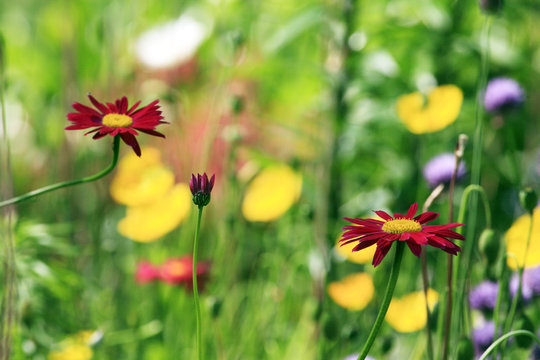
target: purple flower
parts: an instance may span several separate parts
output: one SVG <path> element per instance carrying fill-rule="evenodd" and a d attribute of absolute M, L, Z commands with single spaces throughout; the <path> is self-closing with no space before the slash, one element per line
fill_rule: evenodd
<path fill-rule="evenodd" d="M 521 87 L 515 80 L 503 77 L 499 77 L 491 80 L 488 84 L 485 92 L 484 103 L 485 108 L 488 112 L 495 113 L 510 108 L 519 106 L 524 102 L 525 98 L 524 90 Z"/>
<path fill-rule="evenodd" d="M 525 275 L 522 284 L 521 294 L 524 301 L 527 302 L 531 300 L 533 296 L 533 291 L 530 287 L 525 281 Z M 509 287 L 509 288 L 512 299 L 516 294 L 518 290 L 519 282 L 519 275 L 515 272 L 510 280 Z"/>
<path fill-rule="evenodd" d="M 489 281 L 484 281 L 472 289 L 470 293 L 469 298 L 470 306 L 475 309 L 494 309 L 496 304 L 499 287 L 497 283 Z"/>
<path fill-rule="evenodd" d="M 523 277 L 523 281 L 531 291 L 533 295 L 537 295 L 536 296 L 540 295 L 540 266 L 537 267 L 531 268 L 529 268 L 524 270 Z"/>
<path fill-rule="evenodd" d="M 481 326 L 474 329 L 472 336 L 473 341 L 477 353 L 481 353 L 487 349 L 493 341 L 495 331 L 495 327 L 494 322 L 490 321 L 485 323 Z"/>
<path fill-rule="evenodd" d="M 442 183 L 449 183 L 452 177 L 455 166 L 455 155 L 451 153 L 444 153 L 434 157 L 424 166 L 423 173 L 424 177 L 431 187 L 435 187 Z M 464 163 L 460 162 L 457 170 L 456 179 L 457 180 L 461 179 L 466 173 L 466 168 Z"/>
<path fill-rule="evenodd" d="M 522 286 L 522 296 L 525 301 L 529 301 L 535 296 L 540 296 L 540 266 L 537 267 L 525 269 L 523 273 Z M 509 284 L 511 296 L 514 297 L 517 291 L 519 284 L 519 277 L 516 272 L 512 277 Z"/>

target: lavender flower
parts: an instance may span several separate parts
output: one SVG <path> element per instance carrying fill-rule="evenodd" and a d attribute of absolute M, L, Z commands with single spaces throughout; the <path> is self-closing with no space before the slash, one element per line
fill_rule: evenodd
<path fill-rule="evenodd" d="M 499 287 L 498 283 L 493 282 L 489 281 L 484 281 L 472 289 L 469 296 L 469 302 L 471 307 L 475 309 L 489 309 L 491 310 L 495 308 Z"/>
<path fill-rule="evenodd" d="M 435 187 L 441 183 L 449 183 L 453 174 L 455 166 L 455 155 L 451 153 L 444 153 L 434 157 L 424 166 L 423 173 L 424 177 L 431 187 Z M 457 169 L 456 180 L 462 179 L 466 172 L 466 168 L 464 163 L 460 162 Z"/>
<path fill-rule="evenodd" d="M 515 80 L 503 77 L 499 77 L 491 80 L 488 84 L 485 92 L 484 101 L 485 109 L 489 112 L 496 113 L 506 109 L 519 106 L 524 102 L 525 98 L 524 90 L 521 87 Z"/>
<path fill-rule="evenodd" d="M 522 282 L 522 290 L 521 288 L 522 299 L 526 302 L 530 301 L 532 299 L 533 295 L 533 291 L 525 280 L 525 275 Z M 510 280 L 509 287 L 510 293 L 512 298 L 515 296 L 518 290 L 519 282 L 519 276 L 516 272 L 514 274 Z"/>
<path fill-rule="evenodd" d="M 481 353 L 487 349 L 493 341 L 494 338 L 495 328 L 494 322 L 490 321 L 485 323 L 481 326 L 474 329 L 473 332 L 472 337 L 476 352 Z"/>
<path fill-rule="evenodd" d="M 531 268 L 529 268 L 524 270 L 523 277 L 523 281 L 528 287 L 531 291 L 533 295 L 539 296 L 540 294 L 540 266 L 537 267 Z"/>

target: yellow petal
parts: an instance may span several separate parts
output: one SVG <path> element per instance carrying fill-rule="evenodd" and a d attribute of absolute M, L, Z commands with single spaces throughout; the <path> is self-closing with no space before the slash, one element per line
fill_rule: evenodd
<path fill-rule="evenodd" d="M 162 165 L 160 151 L 154 148 L 144 148 L 140 159 L 132 152 L 122 158 L 119 163 L 117 172 L 111 183 L 110 190 L 111 195 L 116 202 L 130 206 L 136 206 L 151 202 L 167 193 L 174 184 L 174 174 Z"/>
<path fill-rule="evenodd" d="M 242 212 L 244 217 L 250 221 L 272 221 L 282 216 L 299 198 L 301 193 L 302 177 L 286 165 L 279 165 L 266 168 L 259 173 L 252 181 L 247 188 L 242 205 Z"/>
<path fill-rule="evenodd" d="M 404 333 L 417 331 L 425 327 L 427 319 L 426 310 L 426 303 L 423 290 L 405 295 L 401 298 L 393 298 L 388 309 L 385 319 L 396 331 Z M 428 288 L 428 304 L 431 311 L 438 300 L 439 294 L 434 290 Z"/>
<path fill-rule="evenodd" d="M 540 208 L 535 208 L 533 214 L 533 225 L 531 237 L 528 250 L 526 256 L 526 262 L 523 261 L 527 246 L 527 237 L 530 218 L 527 214 L 523 215 L 517 219 L 515 221 L 505 235 L 506 247 L 506 252 L 514 256 L 507 257 L 507 264 L 511 269 L 515 270 L 518 268 L 518 264 L 526 268 L 540 266 Z"/>
<path fill-rule="evenodd" d="M 338 282 L 331 282 L 328 286 L 328 292 L 331 298 L 340 306 L 350 310 L 356 310 L 356 311 L 364 309 L 372 298 L 374 293 L 374 288 L 371 275 L 364 273 L 356 273 L 348 276 Z"/>
<path fill-rule="evenodd" d="M 164 196 L 149 204 L 127 208 L 126 217 L 121 220 L 118 224 L 118 231 L 123 235 L 135 241 L 144 242 L 150 242 L 158 239 L 176 228 L 187 217 L 192 206 L 192 194 L 187 184 L 177 184 Z"/>
<path fill-rule="evenodd" d="M 436 88 L 428 95 L 426 105 L 421 93 L 417 92 L 411 94 L 400 96 L 397 101 L 397 109 L 398 115 L 410 131 L 416 134 L 436 132 L 443 129 L 455 121 L 460 111 L 463 99 L 462 91 L 457 87 L 453 85 L 444 85 Z"/>

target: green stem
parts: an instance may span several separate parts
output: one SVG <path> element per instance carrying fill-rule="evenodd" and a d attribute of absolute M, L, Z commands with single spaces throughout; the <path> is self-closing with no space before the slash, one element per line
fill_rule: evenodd
<path fill-rule="evenodd" d="M 531 337 L 536 343 L 540 345 L 540 339 L 533 333 L 529 331 L 525 330 L 516 330 L 508 333 L 502 336 L 494 342 L 485 351 L 478 360 L 485 360 L 490 354 L 500 343 L 513 336 L 521 335 L 525 335 Z"/>
<path fill-rule="evenodd" d="M 494 317 L 494 338 L 499 335 L 499 325 L 500 311 L 503 299 L 503 294 L 506 294 L 506 292 L 500 289 L 507 289 L 508 285 L 506 273 L 507 267 L 503 264 L 501 267 L 501 271 L 499 275 L 499 281 L 500 283 L 493 317 Z"/>
<path fill-rule="evenodd" d="M 379 329 L 384 319 L 391 301 L 399 273 L 405 242 L 401 241 L 395 241 L 397 242 L 394 260 L 384 298 L 375 322 L 373 326 L 366 342 L 357 360 L 364 360 L 368 354 L 373 343 L 378 334 Z"/>
<path fill-rule="evenodd" d="M 198 290 L 197 277 L 197 261 L 198 239 L 199 232 L 200 226 L 203 210 L 203 206 L 199 205 L 198 208 L 198 218 L 195 233 L 193 249 L 193 266 L 192 270 L 193 290 L 196 313 L 196 323 L 197 329 L 196 336 L 197 352 L 197 356 L 198 360 L 202 360 L 202 348 L 201 343 L 202 335 L 201 322 L 200 303 Z"/>
<path fill-rule="evenodd" d="M 63 188 L 80 184 L 85 183 L 92 182 L 101 178 L 105 176 L 111 172 L 115 167 L 117 163 L 118 159 L 120 142 L 120 136 L 118 135 L 114 137 L 113 148 L 113 158 L 109 166 L 105 169 L 94 175 L 74 180 L 66 181 L 54 184 L 40 188 L 19 196 L 0 202 L 0 208 L 10 205 L 19 203 L 30 199 L 43 194 Z"/>
<path fill-rule="evenodd" d="M 525 251 L 521 265 L 518 264 L 518 288 L 516 293 L 512 301 L 510 309 L 509 314 L 504 325 L 503 332 L 507 332 L 511 329 L 515 315 L 519 299 L 521 296 L 522 289 L 523 273 L 527 256 L 529 246 L 532 234 L 533 220 L 533 214 L 531 211 L 529 214 L 530 218 Z M 501 348 L 501 358 L 504 358 L 505 344 Z"/>
<path fill-rule="evenodd" d="M 459 333 L 458 327 L 465 318 L 462 316 L 464 305 L 464 301 L 466 282 L 466 270 L 470 268 L 475 241 L 474 236 L 471 235 L 465 243 L 464 247 L 465 259 L 465 263 L 464 267 L 461 261 L 457 266 L 453 268 L 453 287 L 454 291 L 457 291 L 457 301 L 455 301 L 455 310 L 452 317 L 453 329 L 452 333 L 457 334 Z M 461 199 L 457 222 L 460 223 L 464 223 L 467 207 L 471 193 L 475 192 L 479 193 L 484 207 L 484 213 L 487 228 L 491 228 L 492 223 L 490 206 L 487 195 L 482 186 L 474 184 L 471 184 L 465 188 Z M 473 213 L 471 208 L 469 215 L 473 214 L 475 219 L 478 215 L 477 210 Z M 470 233 L 469 223 L 467 223 L 468 233 L 469 235 Z M 460 285 L 458 289 L 458 281 Z"/>

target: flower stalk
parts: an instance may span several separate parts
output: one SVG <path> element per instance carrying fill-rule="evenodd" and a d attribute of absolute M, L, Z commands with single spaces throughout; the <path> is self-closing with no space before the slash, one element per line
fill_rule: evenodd
<path fill-rule="evenodd" d="M 388 284 L 378 315 L 365 344 L 357 359 L 360 360 L 364 360 L 368 354 L 377 336 L 390 304 L 398 277 L 405 244 L 403 241 L 397 241 L 396 250 Z"/>
<path fill-rule="evenodd" d="M 215 180 L 215 174 L 209 180 L 206 172 L 202 175 L 198 174 L 196 177 L 193 173 L 190 179 L 189 186 L 193 196 L 193 202 L 198 208 L 198 217 L 195 232 L 193 250 L 193 263 L 192 272 L 193 290 L 196 315 L 196 330 L 197 360 L 203 360 L 202 337 L 202 329 L 200 307 L 197 278 L 197 265 L 198 239 L 203 210 L 204 207 L 208 205 L 211 199 L 211 192 L 213 188 Z"/>
<path fill-rule="evenodd" d="M 50 192 L 60 189 L 76 185 L 95 181 L 109 174 L 115 167 L 118 161 L 120 140 L 120 136 L 118 135 L 114 137 L 113 146 L 113 158 L 109 166 L 98 173 L 90 176 L 79 179 L 61 182 L 43 187 L 13 198 L 0 202 L 0 208 L 10 205 L 19 203 L 44 194 Z"/>
<path fill-rule="evenodd" d="M 193 265 L 192 272 L 193 290 L 195 306 L 196 316 L 196 327 L 197 325 L 196 333 L 197 355 L 198 360 L 203 360 L 202 351 L 202 331 L 201 322 L 200 303 L 198 290 L 197 277 L 197 262 L 198 242 L 198 238 L 201 220 L 204 206 L 199 204 L 198 209 L 198 217 L 195 232 L 193 250 Z"/>

